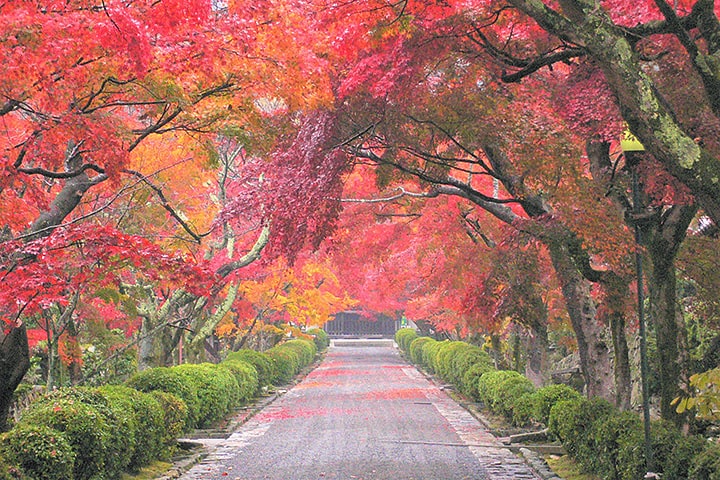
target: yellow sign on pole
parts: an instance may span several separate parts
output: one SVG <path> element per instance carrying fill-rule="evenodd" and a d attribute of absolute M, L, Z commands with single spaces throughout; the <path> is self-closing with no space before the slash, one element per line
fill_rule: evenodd
<path fill-rule="evenodd" d="M 623 152 L 635 152 L 644 151 L 645 149 L 641 142 L 628 130 L 626 129 L 623 133 L 621 140 L 621 148 Z"/>

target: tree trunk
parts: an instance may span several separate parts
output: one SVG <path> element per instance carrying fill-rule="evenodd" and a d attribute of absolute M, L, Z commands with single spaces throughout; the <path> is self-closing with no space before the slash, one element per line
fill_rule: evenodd
<path fill-rule="evenodd" d="M 9 412 L 13 399 L 13 393 L 30 367 L 30 359 L 26 329 L 25 324 L 13 327 L 6 335 L 0 328 L 0 433 L 9 429 L 8 420 Z"/>
<path fill-rule="evenodd" d="M 595 304 L 590 294 L 591 288 L 590 282 L 584 279 L 575 266 L 566 246 L 559 242 L 548 242 L 550 257 L 561 285 L 567 309 L 577 341 L 582 373 L 585 383 L 587 397 L 599 397 L 604 398 L 611 402 L 615 402 L 613 371 L 611 353 L 603 337 L 604 328 L 598 318 Z"/>
<path fill-rule="evenodd" d="M 547 382 L 548 369 L 547 364 L 548 338 L 547 323 L 544 324 L 538 323 L 531 329 L 527 338 L 526 348 L 527 350 L 527 360 L 525 370 L 525 376 L 531 380 L 537 388 L 544 386 Z"/>
<path fill-rule="evenodd" d="M 697 210 L 695 206 L 674 206 L 658 217 L 658 221 L 647 229 L 646 242 L 652 268 L 649 278 L 650 306 L 650 316 L 655 327 L 658 353 L 661 406 L 661 417 L 672 421 L 679 425 L 683 423 L 682 417 L 677 414 L 671 402 L 675 398 L 681 394 L 681 385 L 687 385 L 689 370 L 689 360 L 687 356 L 687 334 L 683 316 L 677 301 L 675 260 L 681 244 L 686 236 L 687 228 Z"/>

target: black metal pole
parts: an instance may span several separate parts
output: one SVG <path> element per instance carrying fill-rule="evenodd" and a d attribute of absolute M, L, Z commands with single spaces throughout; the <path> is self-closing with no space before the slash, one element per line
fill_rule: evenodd
<path fill-rule="evenodd" d="M 644 290 L 642 260 L 642 232 L 639 224 L 635 222 L 635 230 L 636 252 L 635 259 L 636 263 L 638 315 L 640 342 L 641 375 L 644 430 L 644 447 L 646 463 L 646 468 L 648 473 L 652 472 L 654 468 L 653 456 L 651 438 L 648 375 L 647 347 L 644 308 Z M 640 197 L 638 176 L 635 167 L 632 171 L 633 209 L 636 213 L 640 213 L 641 201 Z"/>

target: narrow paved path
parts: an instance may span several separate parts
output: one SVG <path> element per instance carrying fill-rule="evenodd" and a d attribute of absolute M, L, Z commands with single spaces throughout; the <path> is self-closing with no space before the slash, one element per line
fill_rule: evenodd
<path fill-rule="evenodd" d="M 538 479 L 524 463 L 501 445 L 472 416 L 400 357 L 392 347 L 331 347 L 323 362 L 300 383 L 252 418 L 213 451 L 207 458 L 184 475 L 183 480 L 237 479 L 310 480 L 330 479 L 397 480 L 445 480 L 468 479 L 507 480 Z"/>

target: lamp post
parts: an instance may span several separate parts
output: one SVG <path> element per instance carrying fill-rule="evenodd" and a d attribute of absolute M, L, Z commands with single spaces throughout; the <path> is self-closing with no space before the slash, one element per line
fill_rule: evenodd
<path fill-rule="evenodd" d="M 635 240 L 635 252 L 637 284 L 637 303 L 640 343 L 640 369 L 642 393 L 644 435 L 644 447 L 647 473 L 645 478 L 657 478 L 655 474 L 650 472 L 654 469 L 653 455 L 651 442 L 648 373 L 646 330 L 644 310 L 644 292 L 642 258 L 642 231 L 639 224 L 636 220 L 634 224 Z M 632 175 L 633 213 L 637 215 L 641 213 L 641 197 L 639 189 L 639 183 L 635 155 L 645 150 L 643 145 L 627 130 L 621 140 L 621 147 L 627 163 L 632 163 L 631 169 Z"/>

